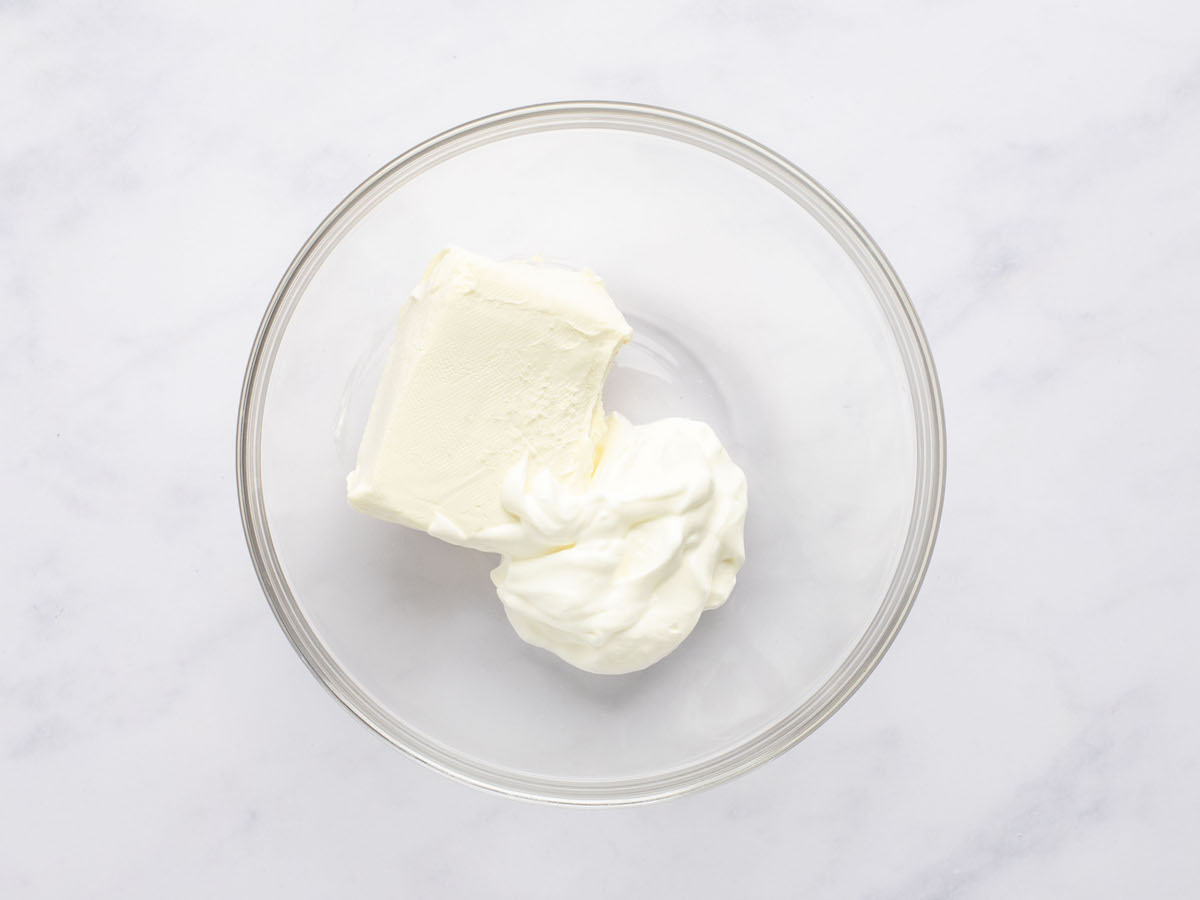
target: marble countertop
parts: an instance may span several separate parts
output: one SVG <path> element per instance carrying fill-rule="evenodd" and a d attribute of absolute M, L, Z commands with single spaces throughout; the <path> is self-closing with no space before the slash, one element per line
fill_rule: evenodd
<path fill-rule="evenodd" d="M 559 4 L 217 3 L 9 4 L 0 7 L 0 388 L 8 429 L 0 446 L 0 896 L 13 897 L 453 896 L 950 898 L 1196 896 L 1200 889 L 1200 729 L 1195 716 L 1200 675 L 1200 414 L 1200 295 L 1200 6 L 1168 2 L 1018 3 L 615 3 L 573 12 Z M 247 351 L 275 282 L 316 223 L 366 174 L 427 135 L 496 109 L 561 98 L 625 99 L 680 108 L 748 133 L 805 167 L 862 219 L 907 282 L 939 364 L 947 415 L 950 468 L 942 532 L 925 587 L 899 639 L 865 687 L 817 733 L 777 761 L 724 787 L 662 805 L 618 810 L 559 809 L 512 802 L 453 783 L 407 760 L 348 716 L 305 671 L 264 603 L 243 544 L 233 474 L 234 415 Z"/>

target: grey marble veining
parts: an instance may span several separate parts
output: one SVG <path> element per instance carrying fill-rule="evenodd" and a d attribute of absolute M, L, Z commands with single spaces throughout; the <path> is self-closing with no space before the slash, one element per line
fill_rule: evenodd
<path fill-rule="evenodd" d="M 1200 763 L 1195 636 L 1200 630 L 1200 417 L 1197 413 L 1200 258 L 1200 11 L 1185 3 L 905 3 L 614 3 L 572 16 L 558 4 L 234 4 L 8 4 L 0 6 L 0 389 L 7 429 L 0 445 L 0 895 L 7 897 L 324 896 L 707 896 L 927 898 L 1196 896 Z M 479 114 L 531 102 L 574 97 L 636 100 L 684 109 L 752 135 L 805 167 L 860 217 L 894 262 L 921 313 L 939 366 L 947 411 L 950 467 L 943 530 L 925 588 L 896 644 L 863 689 L 815 735 L 774 763 L 720 789 L 659 806 L 610 812 L 519 805 L 451 783 L 411 763 L 363 729 L 321 691 L 286 643 L 263 600 L 243 546 L 232 471 L 236 401 L 249 344 L 276 281 L 313 226 L 365 175 L 420 139 Z"/>

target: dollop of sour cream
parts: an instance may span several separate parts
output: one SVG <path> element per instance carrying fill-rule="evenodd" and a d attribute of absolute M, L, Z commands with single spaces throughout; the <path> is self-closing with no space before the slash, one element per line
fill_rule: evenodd
<path fill-rule="evenodd" d="M 618 414 L 610 415 L 594 473 L 583 489 L 554 478 L 548 471 L 531 472 L 527 459 L 510 469 L 502 485 L 501 504 L 517 521 L 486 530 L 469 539 L 469 546 L 500 553 L 503 559 L 491 576 L 511 624 L 525 641 L 549 650 L 576 667 L 595 673 L 616 674 L 641 670 L 666 656 L 691 633 L 703 611 L 722 605 L 729 595 L 744 559 L 743 531 L 747 507 L 746 478 L 706 423 L 672 417 L 636 427 Z"/>

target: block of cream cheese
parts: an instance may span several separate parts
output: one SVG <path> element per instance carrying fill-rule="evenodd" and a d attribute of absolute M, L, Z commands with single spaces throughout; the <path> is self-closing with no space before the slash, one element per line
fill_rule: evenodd
<path fill-rule="evenodd" d="M 469 546 L 478 532 L 517 521 L 501 502 L 501 487 L 509 471 L 522 461 L 568 485 L 587 486 L 606 427 L 600 398 L 605 379 L 619 348 L 631 338 L 631 329 L 594 273 L 518 262 L 498 262 L 451 247 L 436 255 L 400 316 L 392 349 L 371 409 L 354 470 L 347 478 L 348 501 L 358 510 Z"/>

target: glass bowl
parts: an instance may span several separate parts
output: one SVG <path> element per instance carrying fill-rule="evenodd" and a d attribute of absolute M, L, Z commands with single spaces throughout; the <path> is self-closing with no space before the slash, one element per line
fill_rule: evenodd
<path fill-rule="evenodd" d="M 769 760 L 803 739 L 845 702 L 885 653 L 914 601 L 934 544 L 944 488 L 944 424 L 934 366 L 916 314 L 896 274 L 866 232 L 830 194 L 781 156 L 728 129 L 678 112 L 624 103 L 567 101 L 506 111 L 456 127 L 397 157 L 354 190 L 319 226 L 290 265 L 266 311 L 248 363 L 239 414 L 237 469 L 241 511 L 250 552 L 267 599 L 296 650 L 330 692 L 373 730 L 412 757 L 456 779 L 511 796 L 562 803 L 608 805 L 660 800 L 722 782 Z M 704 614 L 692 636 L 666 660 L 638 674 L 604 677 L 580 672 L 515 637 L 487 576 L 497 559 L 363 516 L 347 507 L 344 490 L 399 307 L 435 252 L 450 242 L 498 258 L 543 256 L 596 270 L 635 330 L 607 384 L 605 406 L 639 422 L 674 414 L 708 421 L 748 476 L 747 560 L 726 606 Z"/>

